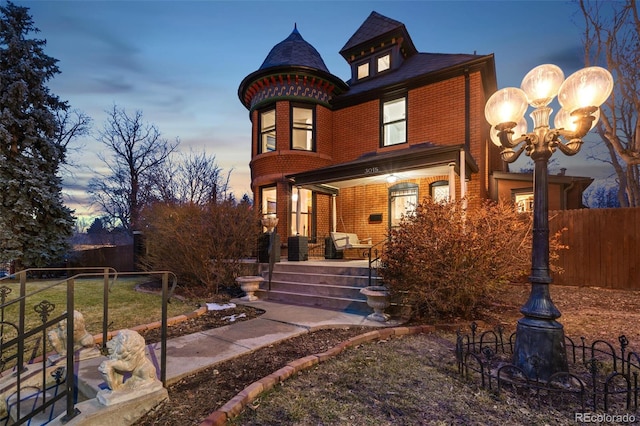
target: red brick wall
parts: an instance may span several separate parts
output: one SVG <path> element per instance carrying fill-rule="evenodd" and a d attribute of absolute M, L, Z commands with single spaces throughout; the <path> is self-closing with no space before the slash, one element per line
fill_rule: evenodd
<path fill-rule="evenodd" d="M 464 121 L 465 115 L 464 77 L 457 77 L 446 81 L 439 82 L 410 91 L 408 97 L 408 138 L 410 144 L 430 142 L 440 145 L 455 145 L 464 143 L 465 131 Z"/>
<path fill-rule="evenodd" d="M 334 160 L 336 164 L 342 163 L 356 159 L 364 153 L 377 151 L 379 144 L 379 101 L 375 100 L 351 107 L 345 108 L 334 112 L 333 132 L 334 154 Z"/>
<path fill-rule="evenodd" d="M 290 101 L 277 101 L 276 108 L 277 151 L 257 155 L 257 113 L 253 112 L 252 153 L 251 169 L 255 200 L 259 202 L 259 187 L 278 183 L 278 203 L 279 231 L 284 238 L 288 235 L 291 197 L 290 184 L 283 179 L 285 175 L 351 161 L 367 153 L 407 149 L 411 145 L 429 142 L 444 146 L 465 144 L 465 76 L 460 76 L 411 90 L 408 94 L 408 143 L 380 149 L 380 100 L 375 100 L 334 111 L 320 105 L 316 107 L 316 152 L 290 151 Z M 338 209 L 337 230 L 354 232 L 363 237 L 372 237 L 376 242 L 386 238 L 388 219 L 388 185 L 381 185 L 342 189 L 337 199 Z M 467 185 L 470 207 L 477 206 L 482 198 L 487 198 L 490 171 L 501 166 L 499 151 L 489 140 L 489 127 L 484 117 L 485 97 L 480 72 L 469 74 L 470 98 L 470 153 L 480 170 L 467 178 L 471 178 Z M 331 202 L 330 197 L 318 194 L 317 199 L 317 231 L 319 239 L 329 234 L 331 222 L 330 214 Z M 448 178 L 444 176 L 420 180 L 420 199 L 429 194 L 429 182 Z M 369 214 L 383 213 L 382 223 L 369 223 Z M 456 195 L 460 197 L 459 180 L 456 176 Z"/>
<path fill-rule="evenodd" d="M 383 240 L 387 237 L 389 218 L 389 208 L 388 204 L 389 188 L 394 185 L 404 182 L 418 184 L 418 201 L 421 202 L 430 195 L 430 183 L 442 180 L 447 180 L 448 176 L 437 176 L 426 178 L 400 181 L 393 184 L 380 184 L 342 189 L 337 199 L 337 231 L 342 232 L 356 233 L 361 238 L 371 237 L 374 244 Z M 369 223 L 369 215 L 381 213 L 383 217 L 382 222 L 376 223 Z"/>
<path fill-rule="evenodd" d="M 318 105 L 316 108 L 316 150 L 318 154 L 327 155 L 330 159 L 333 155 L 334 150 L 333 137 L 333 114 L 328 108 Z"/>

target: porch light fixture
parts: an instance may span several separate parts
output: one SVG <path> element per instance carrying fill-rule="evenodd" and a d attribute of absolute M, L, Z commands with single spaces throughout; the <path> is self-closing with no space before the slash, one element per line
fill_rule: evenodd
<path fill-rule="evenodd" d="M 389 184 L 395 183 L 398 179 L 394 174 L 390 174 L 386 179 Z"/>
<path fill-rule="evenodd" d="M 598 67 L 583 68 L 565 79 L 562 70 L 555 65 L 547 64 L 534 68 L 524 77 L 520 88 L 507 88 L 499 90 L 490 97 L 485 106 L 485 116 L 491 127 L 490 135 L 493 143 L 502 148 L 501 155 L 503 160 L 510 163 L 514 161 L 524 152 L 534 161 L 534 190 L 532 264 L 530 277 L 531 289 L 529 299 L 519 311 L 525 316 L 518 321 L 513 363 L 520 368 L 531 378 L 546 380 L 554 373 L 568 371 L 563 326 L 555 320 L 562 316 L 551 300 L 548 287 L 552 280 L 549 271 L 548 184 L 548 161 L 557 148 L 566 155 L 576 155 L 583 143 L 582 139 L 599 120 L 599 108 L 609 96 L 613 88 L 613 78 L 606 69 Z M 550 129 L 549 124 L 552 109 L 548 106 L 556 96 L 561 107 L 554 119 L 555 129 Z M 527 125 L 524 115 L 529 106 L 535 108 L 530 115 L 533 121 L 533 131 L 527 134 Z"/>

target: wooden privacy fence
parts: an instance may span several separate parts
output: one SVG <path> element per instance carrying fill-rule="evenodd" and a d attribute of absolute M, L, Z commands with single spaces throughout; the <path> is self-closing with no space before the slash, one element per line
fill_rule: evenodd
<path fill-rule="evenodd" d="M 87 250 L 77 251 L 68 261 L 68 267 L 91 267 L 104 266 L 111 267 L 120 272 L 135 271 L 134 256 L 134 247 L 131 243 L 131 245 L 101 247 Z"/>
<path fill-rule="evenodd" d="M 611 209 L 590 209 L 555 211 L 549 212 L 549 221 L 550 235 L 563 228 L 567 228 L 561 239 L 562 243 L 568 245 L 570 249 L 560 251 L 560 259 L 554 263 L 564 269 L 564 274 L 553 273 L 554 284 L 601 287 L 615 289 L 640 290 L 640 208 L 613 208 Z"/>

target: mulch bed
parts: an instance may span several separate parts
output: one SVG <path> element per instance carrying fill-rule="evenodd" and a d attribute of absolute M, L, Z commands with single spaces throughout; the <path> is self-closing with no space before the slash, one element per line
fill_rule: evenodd
<path fill-rule="evenodd" d="M 210 310 L 203 314 L 193 318 L 172 325 L 167 328 L 167 337 L 172 338 L 177 337 L 224 326 L 231 324 L 248 320 L 258 317 L 265 312 L 262 310 L 247 306 L 239 305 L 231 309 L 217 310 Z M 145 339 L 147 344 L 159 342 L 161 337 L 161 328 L 154 328 L 156 329 L 147 330 L 140 333 Z"/>

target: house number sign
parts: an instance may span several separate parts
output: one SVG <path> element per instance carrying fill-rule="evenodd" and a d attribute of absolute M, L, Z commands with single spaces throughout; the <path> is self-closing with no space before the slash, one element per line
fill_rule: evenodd
<path fill-rule="evenodd" d="M 365 168 L 364 174 L 370 174 L 377 173 L 379 172 L 379 168 L 377 167 L 373 167 L 369 168 Z"/>

